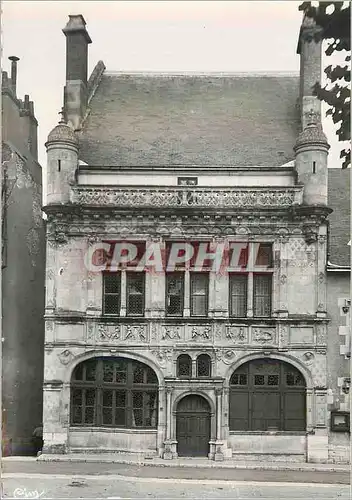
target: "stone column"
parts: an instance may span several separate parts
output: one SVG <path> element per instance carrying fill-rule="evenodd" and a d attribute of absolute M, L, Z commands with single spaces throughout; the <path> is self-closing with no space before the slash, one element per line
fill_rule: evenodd
<path fill-rule="evenodd" d="M 326 235 L 321 233 L 318 237 L 318 242 L 316 245 L 316 286 L 316 302 L 317 318 L 325 318 L 326 316 L 327 305 L 326 288 L 326 272 L 325 268 L 326 252 Z M 321 228 L 320 231 L 325 230 L 325 228 Z"/>
<path fill-rule="evenodd" d="M 120 314 L 121 318 L 126 316 L 127 309 L 126 302 L 127 292 L 126 288 L 127 284 L 126 275 L 126 270 L 122 269 L 121 272 L 121 299 Z"/>
<path fill-rule="evenodd" d="M 173 436 L 172 427 L 172 388 L 166 388 L 166 439 L 164 443 L 164 452 L 163 459 L 168 460 L 172 459 L 177 456 L 176 449 L 176 443 Z"/>
<path fill-rule="evenodd" d="M 184 317 L 190 317 L 190 273 L 189 269 L 185 269 L 184 282 Z"/>
<path fill-rule="evenodd" d="M 224 456 L 222 450 L 223 441 L 221 441 L 222 437 L 222 389 L 215 389 L 216 401 L 216 437 L 215 450 L 214 461 L 224 461 Z"/>

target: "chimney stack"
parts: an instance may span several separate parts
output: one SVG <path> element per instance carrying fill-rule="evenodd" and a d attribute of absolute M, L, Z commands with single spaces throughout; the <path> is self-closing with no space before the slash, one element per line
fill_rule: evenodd
<path fill-rule="evenodd" d="M 300 30 L 297 52 L 300 56 L 300 95 L 301 127 L 303 131 L 307 125 L 305 117 L 309 111 L 313 109 L 318 116 L 319 122 L 321 119 L 321 105 L 319 99 L 314 94 L 314 87 L 316 83 L 321 83 L 322 59 L 322 40 L 318 37 L 322 30 L 313 19 L 304 14 L 303 20 Z"/>
<path fill-rule="evenodd" d="M 68 122 L 72 125 L 75 130 L 79 130 L 86 112 L 88 95 L 87 90 L 88 54 L 88 45 L 92 42 L 86 28 L 86 23 L 82 15 L 70 15 L 69 20 L 63 31 L 66 37 L 66 80 L 64 104 Z"/>
<path fill-rule="evenodd" d="M 14 95 L 16 98 L 16 94 L 17 76 L 17 61 L 19 61 L 19 58 L 15 56 L 10 56 L 9 59 L 11 62 L 11 87 Z"/>

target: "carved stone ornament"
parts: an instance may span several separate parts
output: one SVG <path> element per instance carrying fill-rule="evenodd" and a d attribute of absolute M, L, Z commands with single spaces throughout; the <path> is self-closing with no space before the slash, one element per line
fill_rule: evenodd
<path fill-rule="evenodd" d="M 322 272 L 320 272 L 319 275 L 318 280 L 320 284 L 323 284 L 325 279 L 325 274 Z"/>
<path fill-rule="evenodd" d="M 284 274 L 282 276 L 281 274 L 280 281 L 280 282 L 282 285 L 286 284 L 287 280 L 287 276 Z"/>
<path fill-rule="evenodd" d="M 307 351 L 309 352 L 304 353 L 302 357 L 304 362 L 309 365 L 310 363 L 311 365 L 314 361 L 314 359 L 315 357 L 313 352 Z"/>
<path fill-rule="evenodd" d="M 180 340 L 181 338 L 181 327 L 177 325 L 166 325 L 162 327 L 161 340 Z"/>
<path fill-rule="evenodd" d="M 147 340 L 146 325 L 127 325 L 125 331 L 125 340 L 141 342 L 146 342 Z"/>
<path fill-rule="evenodd" d="M 191 339 L 196 340 L 200 340 L 198 339 L 205 340 L 210 340 L 211 334 L 211 326 L 195 326 L 191 327 Z"/>
<path fill-rule="evenodd" d="M 247 331 L 245 327 L 241 326 L 227 326 L 226 329 L 226 338 L 234 342 L 238 342 L 242 343 L 247 341 Z"/>
<path fill-rule="evenodd" d="M 172 357 L 173 353 L 172 349 L 157 349 L 150 352 L 152 352 L 152 353 L 155 357 L 160 365 L 165 365 L 168 361 L 172 361 Z"/>
<path fill-rule="evenodd" d="M 64 232 L 60 231 L 56 231 L 55 234 L 55 240 L 57 244 L 62 245 L 66 244 L 68 240 L 67 234 Z"/>
<path fill-rule="evenodd" d="M 268 329 L 262 328 L 253 328 L 252 333 L 252 341 L 255 342 L 263 344 L 273 342 L 275 339 L 275 332 Z"/>
<path fill-rule="evenodd" d="M 121 326 L 119 325 L 110 325 L 100 324 L 99 326 L 98 324 L 98 329 L 97 340 L 102 342 L 107 341 L 109 342 L 114 341 L 120 339 L 121 335 Z"/>
<path fill-rule="evenodd" d="M 58 356 L 61 363 L 65 365 L 69 364 L 72 359 L 74 356 L 70 350 L 66 349 L 67 350 L 62 351 Z"/>
<path fill-rule="evenodd" d="M 213 207 L 223 208 L 228 207 L 282 207 L 291 206 L 295 200 L 297 190 L 291 189 L 274 190 L 270 189 L 261 190 L 251 189 L 226 189 L 218 190 L 202 188 L 157 188 L 151 189 L 135 188 L 131 189 L 125 188 L 118 189 L 110 188 L 86 188 L 81 187 L 73 189 L 74 204 L 83 205 L 95 205 L 121 207 L 202 207 L 206 208 Z"/>

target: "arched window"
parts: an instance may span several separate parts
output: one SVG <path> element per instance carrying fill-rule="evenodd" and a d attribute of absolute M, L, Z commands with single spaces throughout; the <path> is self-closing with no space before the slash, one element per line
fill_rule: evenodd
<path fill-rule="evenodd" d="M 196 363 L 197 371 L 197 377 L 210 377 L 211 375 L 211 359 L 209 355 L 207 354 L 202 354 L 197 357 L 197 365 Z"/>
<path fill-rule="evenodd" d="M 177 359 L 177 377 L 182 378 L 191 378 L 192 376 L 192 361 L 190 356 L 186 354 L 181 354 Z"/>
<path fill-rule="evenodd" d="M 229 419 L 229 429 L 239 431 L 266 431 L 270 430 L 289 431 L 302 431 L 306 429 L 306 386 L 304 377 L 296 368 L 287 363 L 270 359 L 261 359 L 248 362 L 237 369 L 230 378 Z"/>
<path fill-rule="evenodd" d="M 71 425 L 88 426 L 100 426 L 134 428 L 156 428 L 157 424 L 158 394 L 158 381 L 155 372 L 148 366 L 140 362 L 124 358 L 95 358 L 80 363 L 74 370 L 71 380 Z"/>

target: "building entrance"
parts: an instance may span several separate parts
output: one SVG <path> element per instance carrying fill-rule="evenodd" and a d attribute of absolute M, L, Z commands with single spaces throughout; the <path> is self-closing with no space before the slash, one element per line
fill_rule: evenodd
<path fill-rule="evenodd" d="M 177 407 L 176 426 L 176 437 L 178 444 L 177 452 L 179 457 L 195 457 L 208 456 L 209 451 L 210 431 L 210 408 L 209 404 L 202 396 L 196 395 L 190 395 L 184 397 L 179 403 Z"/>

